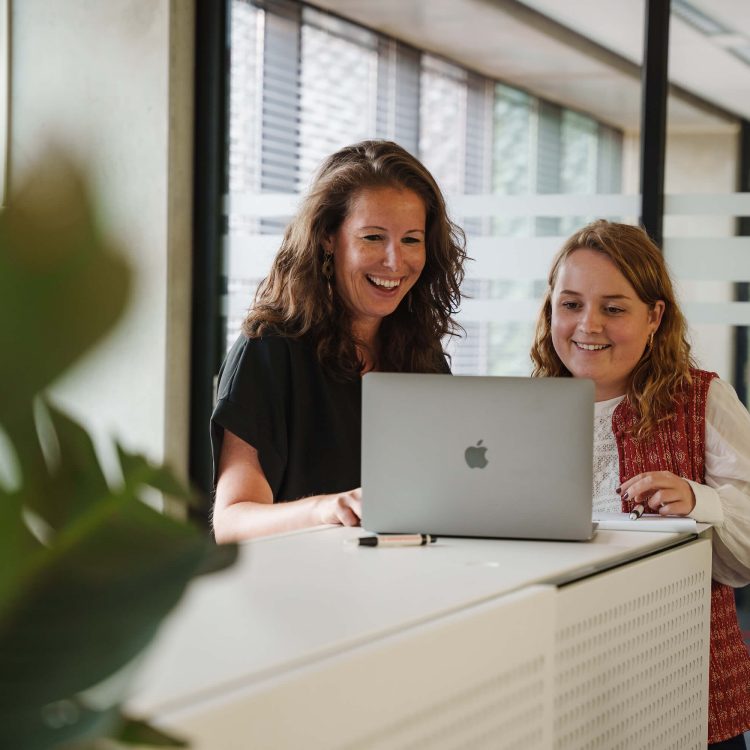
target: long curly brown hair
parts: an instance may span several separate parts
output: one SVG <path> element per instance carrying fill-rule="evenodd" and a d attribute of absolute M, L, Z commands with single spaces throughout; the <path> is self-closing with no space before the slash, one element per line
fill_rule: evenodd
<path fill-rule="evenodd" d="M 661 422 L 670 418 L 674 412 L 675 399 L 691 381 L 690 368 L 695 366 L 687 336 L 687 324 L 676 300 L 670 276 L 661 252 L 643 229 L 630 225 L 599 220 L 584 227 L 569 238 L 553 260 L 548 279 L 548 286 L 537 321 L 534 343 L 531 350 L 534 376 L 572 376 L 554 349 L 551 333 L 552 297 L 560 267 L 573 252 L 579 249 L 589 249 L 603 253 L 611 260 L 635 290 L 640 300 L 652 308 L 659 299 L 665 306 L 660 325 L 630 376 L 627 397 L 639 417 L 633 429 L 637 437 L 645 436 Z"/>
<path fill-rule="evenodd" d="M 243 323 L 243 333 L 253 339 L 270 333 L 294 337 L 309 336 L 314 343 L 319 361 L 328 373 L 340 379 L 352 379 L 360 375 L 364 366 L 358 355 L 351 325 L 351 316 L 335 287 L 323 274 L 324 239 L 338 231 L 360 191 L 370 188 L 392 187 L 411 190 L 423 200 L 426 210 L 426 263 L 418 280 L 395 311 L 382 320 L 378 333 L 379 349 L 377 370 L 409 372 L 441 372 L 445 365 L 441 341 L 447 335 L 454 335 L 460 330 L 453 318 L 460 304 L 460 285 L 464 276 L 465 238 L 462 230 L 448 218 L 444 198 L 434 178 L 420 162 L 395 142 L 369 140 L 343 148 L 326 159 L 317 173 L 296 215 L 286 229 L 282 243 L 268 275 L 258 288 L 253 305 Z"/>

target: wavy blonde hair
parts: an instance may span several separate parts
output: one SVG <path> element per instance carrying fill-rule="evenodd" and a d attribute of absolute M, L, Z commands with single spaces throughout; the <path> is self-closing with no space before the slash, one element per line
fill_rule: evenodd
<path fill-rule="evenodd" d="M 395 311 L 381 322 L 377 339 L 388 344 L 379 348 L 378 369 L 394 371 L 441 372 L 445 366 L 441 339 L 460 330 L 453 318 L 461 302 L 460 285 L 464 275 L 465 239 L 462 230 L 449 219 L 442 193 L 429 171 L 401 146 L 389 141 L 369 140 L 343 148 L 326 159 L 319 170 L 295 217 L 288 226 L 268 276 L 259 286 L 254 303 L 243 324 L 244 335 L 254 338 L 273 333 L 294 337 L 306 335 L 312 337 L 320 364 L 331 374 L 342 379 L 352 379 L 360 375 L 363 365 L 358 356 L 351 328 L 351 317 L 334 285 L 323 275 L 324 239 L 339 230 L 361 190 L 388 187 L 411 190 L 423 200 L 426 211 L 425 243 L 426 263 L 418 280 Z"/>
<path fill-rule="evenodd" d="M 572 235 L 553 259 L 548 278 L 548 286 L 537 321 L 534 343 L 531 350 L 534 376 L 571 376 L 553 346 L 551 333 L 552 297 L 560 268 L 567 258 L 578 249 L 594 250 L 607 256 L 632 286 L 640 300 L 652 309 L 658 300 L 662 300 L 665 306 L 660 325 L 631 374 L 626 396 L 638 416 L 632 432 L 638 437 L 643 437 L 674 414 L 675 399 L 691 381 L 690 369 L 695 366 L 687 336 L 687 324 L 676 300 L 671 279 L 661 252 L 640 227 L 598 219 Z"/>

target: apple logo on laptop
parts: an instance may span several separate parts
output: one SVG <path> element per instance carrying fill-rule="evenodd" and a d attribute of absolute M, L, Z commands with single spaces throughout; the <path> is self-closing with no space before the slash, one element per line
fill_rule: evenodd
<path fill-rule="evenodd" d="M 469 446 L 465 451 L 465 461 L 470 468 L 477 468 L 482 469 L 489 463 L 485 455 L 488 448 L 482 447 L 483 440 L 480 439 L 475 446 Z"/>

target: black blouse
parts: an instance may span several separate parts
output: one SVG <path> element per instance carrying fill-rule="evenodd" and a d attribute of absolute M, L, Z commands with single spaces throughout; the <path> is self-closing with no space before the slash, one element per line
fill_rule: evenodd
<path fill-rule="evenodd" d="M 218 400 L 211 419 L 211 435 L 215 487 L 224 429 L 229 430 L 257 450 L 261 466 L 272 490 L 275 502 L 293 500 L 307 496 L 347 491 L 360 486 L 361 403 L 361 378 L 351 382 L 339 382 L 326 375 L 319 364 L 313 347 L 306 339 L 291 339 L 276 335 L 251 340 L 241 335 L 228 354 L 219 374 Z"/>

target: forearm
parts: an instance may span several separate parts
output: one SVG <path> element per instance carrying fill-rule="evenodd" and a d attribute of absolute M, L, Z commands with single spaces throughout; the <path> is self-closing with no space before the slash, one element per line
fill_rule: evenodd
<path fill-rule="evenodd" d="M 714 525 L 713 536 L 713 577 L 720 582 L 736 587 L 747 585 L 750 581 L 750 520 L 748 514 L 750 499 L 740 488 L 729 485 L 718 487 L 711 487 L 691 482 L 696 498 L 696 506 L 689 515 L 699 522 L 706 522 Z"/>
<path fill-rule="evenodd" d="M 248 501 L 235 502 L 229 505 L 216 507 L 214 511 L 213 526 L 217 543 L 237 542 L 251 539 L 320 525 L 322 521 L 318 512 L 319 496 L 313 496 L 294 501 L 278 503 L 267 503 Z"/>
<path fill-rule="evenodd" d="M 750 504 L 746 486 L 743 488 L 725 485 L 715 490 L 721 502 L 723 514 L 723 523 L 714 527 L 713 552 L 713 576 L 719 581 L 735 587 L 747 585 L 750 581 L 750 520 L 749 516 Z"/>
<path fill-rule="evenodd" d="M 720 582 L 736 587 L 750 584 L 750 416 L 730 385 L 715 378 L 710 385 L 706 410 L 705 484 L 694 488 L 697 505 L 692 517 L 713 523 L 713 577 Z"/>

